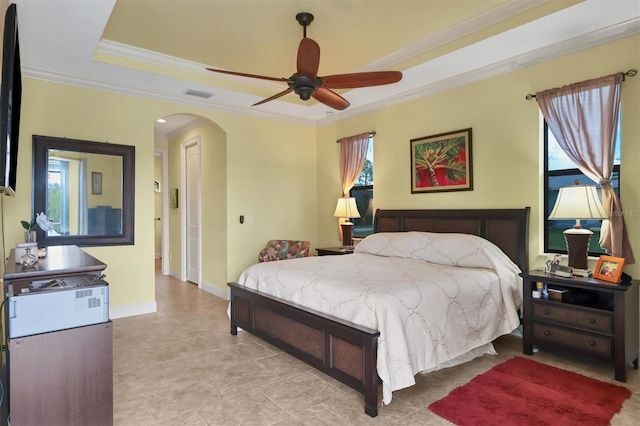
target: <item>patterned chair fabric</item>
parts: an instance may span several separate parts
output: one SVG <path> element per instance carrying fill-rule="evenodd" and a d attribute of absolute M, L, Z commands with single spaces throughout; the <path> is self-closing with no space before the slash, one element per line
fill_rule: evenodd
<path fill-rule="evenodd" d="M 275 261 L 295 258 L 308 257 L 310 249 L 310 241 L 282 240 L 270 240 L 267 245 L 259 254 L 259 261 L 262 262 Z"/>

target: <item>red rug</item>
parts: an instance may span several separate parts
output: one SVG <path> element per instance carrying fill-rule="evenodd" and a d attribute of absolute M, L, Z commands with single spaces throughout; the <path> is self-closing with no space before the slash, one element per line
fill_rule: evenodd
<path fill-rule="evenodd" d="M 582 375 L 546 365 L 520 357 L 515 357 L 474 378 L 467 384 L 454 390 L 444 398 L 431 404 L 428 408 L 438 415 L 458 425 L 464 426 L 525 425 L 608 425 L 613 415 L 620 411 L 624 401 L 631 396 L 631 391 L 624 387 L 599 381 Z"/>

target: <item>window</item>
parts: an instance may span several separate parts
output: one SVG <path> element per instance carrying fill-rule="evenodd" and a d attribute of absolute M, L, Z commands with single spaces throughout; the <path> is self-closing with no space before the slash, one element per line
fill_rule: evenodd
<path fill-rule="evenodd" d="M 69 184 L 69 161 L 52 158 L 49 161 L 48 173 L 47 198 L 49 204 L 49 208 L 47 212 L 48 219 L 52 221 L 54 226 L 55 235 L 69 235 L 69 196 L 68 192 Z"/>
<path fill-rule="evenodd" d="M 579 180 L 580 184 L 595 185 L 600 191 L 600 185 L 584 175 L 566 155 L 558 144 L 545 121 L 544 126 L 544 137 L 545 180 L 544 209 L 545 213 L 544 220 L 544 252 L 549 253 L 567 253 L 563 230 L 573 227 L 576 221 L 568 220 L 548 220 L 547 218 L 553 209 L 560 187 L 573 185 L 575 180 Z M 605 253 L 599 246 L 601 220 L 581 220 L 581 224 L 585 229 L 589 229 L 594 232 L 589 244 L 589 255 L 598 256 Z M 619 197 L 620 173 L 620 126 L 618 125 L 616 148 L 614 163 L 614 170 L 611 180 L 612 186 Z"/>
<path fill-rule="evenodd" d="M 350 191 L 350 196 L 355 197 L 357 206 L 361 216 L 360 218 L 353 218 L 352 222 L 354 223 L 353 232 L 353 236 L 358 237 L 364 237 L 373 233 L 373 142 L 373 137 L 370 135 L 367 154 L 363 169 L 355 185 Z"/>

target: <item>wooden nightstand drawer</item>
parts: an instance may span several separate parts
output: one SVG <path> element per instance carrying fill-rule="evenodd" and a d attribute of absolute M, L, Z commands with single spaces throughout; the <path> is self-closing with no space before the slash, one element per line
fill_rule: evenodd
<path fill-rule="evenodd" d="M 589 352 L 598 354 L 607 357 L 613 357 L 613 339 L 603 336 L 566 329 L 536 322 L 533 322 L 533 336 L 536 341 L 544 342 L 545 341 L 564 346 L 584 352 Z"/>
<path fill-rule="evenodd" d="M 533 301 L 533 318 L 545 321 L 569 325 L 606 333 L 613 333 L 613 315 L 609 312 L 585 308 L 572 307 L 555 302 Z"/>

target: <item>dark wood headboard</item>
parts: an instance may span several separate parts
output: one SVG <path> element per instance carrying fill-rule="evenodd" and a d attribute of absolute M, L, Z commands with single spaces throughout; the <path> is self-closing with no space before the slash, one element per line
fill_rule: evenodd
<path fill-rule="evenodd" d="M 523 272 L 528 271 L 528 225 L 530 206 L 520 209 L 486 209 L 452 210 L 377 210 L 374 219 L 374 232 L 398 232 L 413 231 L 472 234 L 485 238 L 501 248 Z"/>

